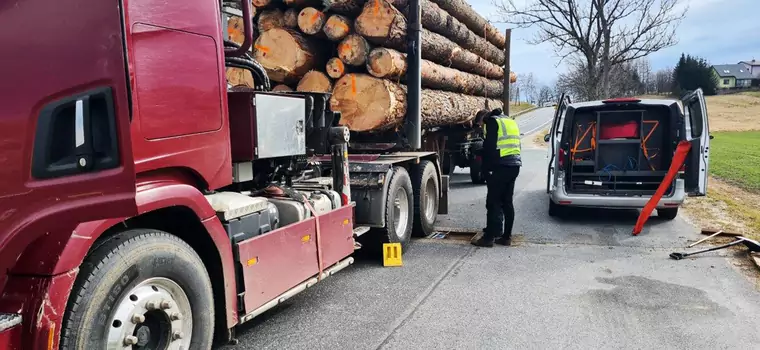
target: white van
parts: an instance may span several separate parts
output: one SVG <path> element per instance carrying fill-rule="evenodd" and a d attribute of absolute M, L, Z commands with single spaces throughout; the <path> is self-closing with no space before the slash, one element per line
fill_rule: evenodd
<path fill-rule="evenodd" d="M 548 157 L 547 192 L 549 196 L 549 216 L 559 216 L 566 206 L 606 208 L 643 208 L 665 178 L 678 143 L 683 140 L 691 142 L 691 148 L 683 166 L 657 205 L 658 216 L 668 220 L 674 219 L 686 196 L 706 196 L 710 139 L 706 106 L 702 90 L 698 89 L 685 97 L 682 101 L 670 100 L 625 98 L 577 103 L 571 103 L 563 94 L 557 107 L 550 132 L 543 139 L 549 143 Z"/>

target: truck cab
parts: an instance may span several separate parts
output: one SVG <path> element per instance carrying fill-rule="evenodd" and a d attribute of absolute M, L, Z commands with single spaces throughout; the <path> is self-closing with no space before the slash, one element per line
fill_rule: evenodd
<path fill-rule="evenodd" d="M 544 138 L 549 144 L 547 171 L 547 192 L 549 196 L 549 214 L 553 216 L 560 215 L 566 207 L 627 208 L 643 208 L 667 176 L 678 142 L 685 141 L 692 144 L 684 164 L 657 205 L 658 216 L 668 220 L 674 219 L 686 196 L 706 196 L 710 140 L 708 118 L 703 92 L 699 89 L 688 94 L 680 101 L 667 99 L 657 100 L 644 100 L 633 98 L 624 98 L 575 103 L 571 103 L 563 94 L 558 105 L 550 131 Z"/>

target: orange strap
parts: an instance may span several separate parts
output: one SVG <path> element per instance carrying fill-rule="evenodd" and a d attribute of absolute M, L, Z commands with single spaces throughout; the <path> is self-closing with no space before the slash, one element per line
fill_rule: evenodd
<path fill-rule="evenodd" d="M 305 195 L 303 195 L 304 203 L 311 212 L 315 219 L 316 230 L 315 231 L 315 236 L 317 253 L 318 267 L 319 272 L 318 277 L 318 281 L 321 281 L 324 267 L 323 262 L 321 245 L 320 228 L 320 215 L 318 215 L 316 211 L 308 200 Z"/>
<path fill-rule="evenodd" d="M 665 177 L 658 187 L 654 195 L 651 197 L 642 210 L 634 227 L 632 234 L 637 235 L 642 231 L 644 225 L 668 188 L 672 184 L 673 180 L 682 166 L 691 147 L 691 143 L 682 140 L 678 145 L 669 169 Z"/>
<path fill-rule="evenodd" d="M 641 145 L 644 156 L 646 157 L 647 161 L 655 157 L 656 155 L 650 157 L 648 153 L 648 148 L 646 147 L 646 143 L 658 126 L 659 125 L 659 121 L 648 121 L 646 120 L 642 123 L 649 124 L 654 124 L 654 125 L 647 135 L 642 140 L 642 145 Z M 649 164 L 651 171 L 655 171 L 654 165 L 650 164 Z"/>
<path fill-rule="evenodd" d="M 580 124 L 577 124 L 578 129 L 578 133 L 576 135 L 576 139 L 573 147 L 571 151 L 572 158 L 575 158 L 575 153 L 590 151 L 595 149 L 595 145 L 596 131 L 595 122 L 590 122 L 589 127 L 585 132 L 583 132 L 582 136 L 578 140 L 578 134 L 582 133 L 582 128 Z M 591 130 L 592 132 L 591 148 L 583 149 L 577 149 Z"/>

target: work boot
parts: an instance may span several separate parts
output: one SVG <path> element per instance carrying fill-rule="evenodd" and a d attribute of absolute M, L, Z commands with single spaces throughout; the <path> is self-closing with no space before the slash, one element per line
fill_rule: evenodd
<path fill-rule="evenodd" d="M 471 242 L 471 244 L 476 246 L 483 247 L 493 247 L 494 243 L 493 239 L 485 237 L 485 235 L 478 239 Z"/>
<path fill-rule="evenodd" d="M 495 241 L 496 244 L 498 244 L 506 246 L 511 246 L 511 236 L 504 235 Z"/>

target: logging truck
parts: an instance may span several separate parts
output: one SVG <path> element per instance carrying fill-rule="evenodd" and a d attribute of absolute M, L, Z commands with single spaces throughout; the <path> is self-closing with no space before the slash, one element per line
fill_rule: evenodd
<path fill-rule="evenodd" d="M 285 26 L 307 26 L 324 18 L 317 12 L 303 12 L 308 1 L 284 0 L 283 4 L 304 9 L 266 16 L 269 0 L 238 3 L 240 32 L 225 28 L 228 4 L 211 0 L 163 1 L 75 0 L 64 2 L 28 0 L 0 10 L 0 37 L 9 54 L 0 67 L 0 76 L 18 83 L 0 86 L 3 111 L 0 115 L 0 286 L 0 349 L 210 349 L 213 343 L 235 342 L 235 328 L 352 264 L 358 237 L 376 247 L 385 242 L 407 243 L 412 235 L 431 233 L 437 214 L 447 212 L 448 177 L 440 173 L 439 148 L 422 144 L 434 139 L 422 134 L 436 127 L 430 98 L 435 98 L 445 124 L 468 122 L 488 97 L 421 88 L 433 84 L 424 76 L 425 31 L 420 31 L 420 2 L 408 2 L 409 31 L 406 86 L 360 73 L 343 75 L 335 84 L 315 72 L 311 52 L 300 50 L 315 45 Z M 357 106 L 365 116 L 387 118 L 385 123 L 368 119 L 373 129 L 351 128 L 363 118 L 349 108 L 352 90 L 364 97 L 364 84 L 379 84 L 390 93 L 370 101 L 377 107 Z M 350 19 L 365 2 L 355 0 L 320 1 Z M 473 54 L 441 40 L 460 68 Z M 343 98 L 333 87 L 350 86 Z M 472 10 L 458 9 L 459 16 L 470 16 Z"/>

